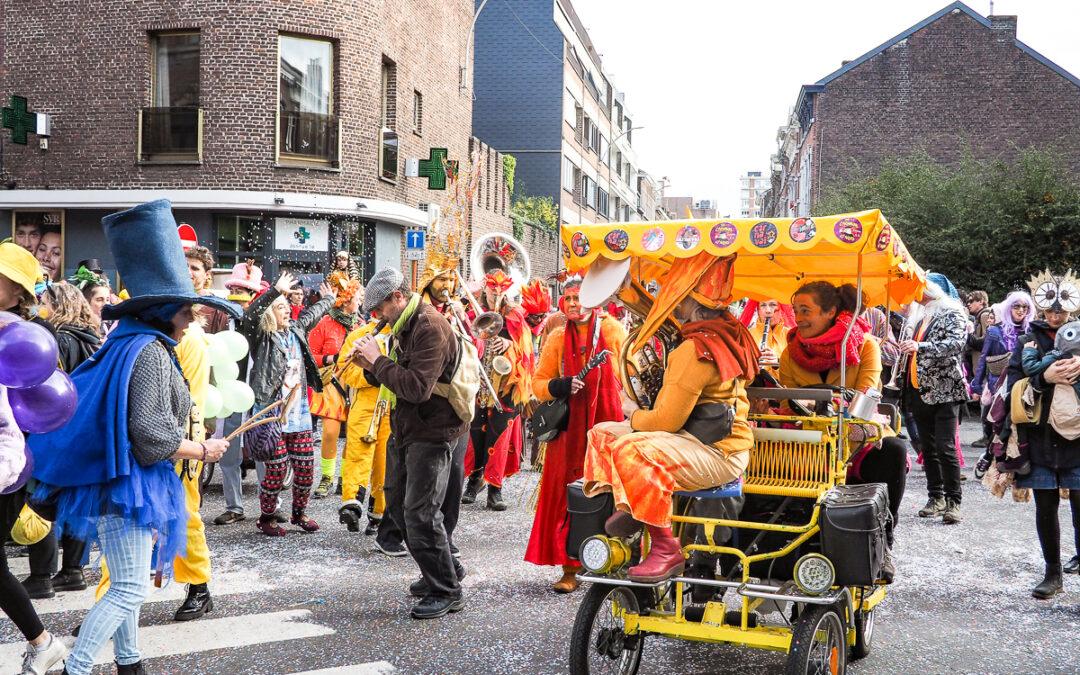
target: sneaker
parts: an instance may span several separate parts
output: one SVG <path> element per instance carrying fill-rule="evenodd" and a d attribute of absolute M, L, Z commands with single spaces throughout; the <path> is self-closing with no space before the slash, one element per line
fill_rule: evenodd
<path fill-rule="evenodd" d="M 381 521 L 381 517 L 373 516 L 369 515 L 367 524 L 364 531 L 364 536 L 372 536 L 377 534 Z"/>
<path fill-rule="evenodd" d="M 960 513 L 960 505 L 958 502 L 951 500 L 946 500 L 946 507 L 942 515 L 942 522 L 945 524 L 956 524 L 960 523 L 962 519 Z"/>
<path fill-rule="evenodd" d="M 31 600 L 46 599 L 55 597 L 55 591 L 49 576 L 41 576 L 31 575 L 21 582 Z"/>
<path fill-rule="evenodd" d="M 1080 555 L 1075 555 L 1063 566 L 1063 572 L 1067 574 L 1075 574 L 1080 573 Z"/>
<path fill-rule="evenodd" d="M 27 644 L 23 659 L 21 671 L 22 675 L 44 675 L 53 666 L 63 661 L 69 654 L 69 648 L 57 637 L 50 635 L 46 643 L 38 647 Z"/>
<path fill-rule="evenodd" d="M 57 574 L 52 577 L 51 581 L 54 591 L 79 591 L 87 589 L 87 584 L 82 569 L 75 569 L 71 570 L 60 570 Z"/>
<path fill-rule="evenodd" d="M 243 513 L 239 513 L 232 511 L 226 511 L 213 519 L 213 524 L 218 525 L 224 525 L 233 524 L 245 520 L 245 516 Z"/>
<path fill-rule="evenodd" d="M 487 491 L 487 509 L 498 512 L 505 511 L 507 507 L 501 496 L 501 487 L 496 487 L 492 485 L 489 485 Z"/>
<path fill-rule="evenodd" d="M 461 504 L 473 504 L 479 492 L 484 486 L 483 471 L 477 471 L 469 476 L 464 489 L 461 500 Z"/>
<path fill-rule="evenodd" d="M 917 515 L 922 518 L 940 516 L 945 512 L 946 505 L 944 498 L 940 497 L 930 497 L 924 507 L 920 509 Z"/>
<path fill-rule="evenodd" d="M 407 549 L 403 543 L 387 544 L 383 544 L 376 539 L 375 547 L 378 551 L 390 557 L 405 557 L 408 553 Z"/>
<path fill-rule="evenodd" d="M 336 482 L 333 476 L 323 474 L 318 485 L 315 489 L 312 495 L 314 499 L 322 499 L 327 497 L 332 491 Z"/>
<path fill-rule="evenodd" d="M 416 604 L 411 611 L 412 618 L 417 619 L 432 619 L 439 618 L 448 614 L 460 611 L 464 608 L 464 601 L 463 597 L 453 598 L 425 597 Z"/>
<path fill-rule="evenodd" d="M 973 474 L 976 479 L 981 480 L 985 475 L 991 465 L 993 457 L 988 450 L 978 460 L 973 471 Z"/>
<path fill-rule="evenodd" d="M 426 581 L 422 575 L 418 580 L 409 585 L 409 594 L 418 598 L 423 598 L 428 594 L 429 589 Z M 455 569 L 456 575 L 459 582 L 463 580 L 467 573 L 463 566 L 456 564 Z"/>

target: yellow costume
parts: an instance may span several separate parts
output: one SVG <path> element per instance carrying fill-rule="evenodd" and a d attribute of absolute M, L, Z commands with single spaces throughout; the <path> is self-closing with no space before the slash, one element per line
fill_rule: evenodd
<path fill-rule="evenodd" d="M 363 440 L 369 431 L 379 394 L 379 387 L 370 385 L 364 377 L 362 368 L 346 358 L 356 341 L 374 330 L 375 322 L 368 322 L 347 334 L 338 358 L 338 367 L 342 369 L 338 380 L 355 390 L 347 421 L 347 438 L 341 469 L 343 503 L 355 501 L 360 487 L 368 488 L 374 503 L 372 516 L 379 517 L 385 510 L 384 484 L 386 447 L 390 434 L 390 414 L 383 414 L 373 442 Z M 386 354 L 385 343 L 380 340 L 380 350 Z M 388 326 L 381 334 L 389 336 L 390 330 Z"/>
<path fill-rule="evenodd" d="M 206 584 L 211 578 L 211 565 L 204 524 L 200 514 L 201 498 L 199 486 L 203 463 L 195 460 L 186 460 L 175 463 L 184 490 L 186 506 L 189 514 L 185 555 L 175 557 L 173 564 L 173 575 L 176 582 L 188 584 Z M 188 382 L 193 406 L 191 440 L 199 443 L 206 439 L 203 414 L 210 377 L 211 365 L 208 358 L 209 341 L 205 332 L 197 323 L 192 323 L 175 349 L 184 376 Z M 104 555 L 101 559 L 102 576 L 95 596 L 100 600 L 109 586 L 109 575 Z"/>
<path fill-rule="evenodd" d="M 856 365 L 850 365 L 846 370 L 845 386 L 862 392 L 870 388 L 880 389 L 882 368 L 880 347 L 877 339 L 868 333 L 865 337 L 860 350 L 860 362 Z M 823 383 L 820 373 L 810 371 L 798 365 L 791 356 L 790 352 L 786 350 L 780 356 L 779 374 L 777 379 L 786 387 L 803 387 Z M 824 383 L 836 386 L 840 385 L 840 368 L 834 368 L 828 372 Z"/>
<path fill-rule="evenodd" d="M 788 330 L 784 325 L 782 321 L 775 320 L 770 327 L 770 332 L 765 347 L 771 349 L 778 359 L 779 359 L 786 349 L 788 344 L 787 335 Z M 764 326 L 763 321 L 759 319 L 753 326 L 748 329 L 756 344 L 760 347 Z M 774 376 L 778 376 L 779 368 L 775 366 L 766 369 Z"/>

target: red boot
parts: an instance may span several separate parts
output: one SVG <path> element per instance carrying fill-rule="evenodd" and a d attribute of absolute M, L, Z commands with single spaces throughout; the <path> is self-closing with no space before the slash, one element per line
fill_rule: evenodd
<path fill-rule="evenodd" d="M 628 574 L 630 580 L 645 583 L 655 583 L 683 573 L 685 564 L 685 560 L 680 543 L 673 535 L 670 527 L 662 528 L 649 525 L 647 527 L 650 537 L 650 548 L 647 556 L 640 564 L 629 569 Z"/>

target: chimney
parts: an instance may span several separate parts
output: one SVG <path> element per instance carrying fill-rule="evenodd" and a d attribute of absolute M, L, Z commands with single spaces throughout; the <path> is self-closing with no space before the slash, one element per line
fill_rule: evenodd
<path fill-rule="evenodd" d="M 841 68 L 846 66 L 847 65 L 852 61 L 850 60 L 842 60 L 841 64 Z"/>
<path fill-rule="evenodd" d="M 997 16 L 993 15 L 988 17 L 991 23 L 991 30 L 995 32 L 995 37 L 999 40 L 1015 40 L 1016 36 L 1017 22 L 1017 16 L 1014 15 L 1010 16 Z"/>

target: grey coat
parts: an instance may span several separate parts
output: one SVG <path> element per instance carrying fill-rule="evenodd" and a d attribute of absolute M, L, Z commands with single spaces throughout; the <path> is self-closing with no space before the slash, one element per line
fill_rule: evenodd
<path fill-rule="evenodd" d="M 263 313 L 281 293 L 272 288 L 251 303 L 237 324 L 237 329 L 248 340 L 252 361 L 248 374 L 248 383 L 254 392 L 256 409 L 260 409 L 272 403 L 280 398 L 286 368 L 287 356 L 285 340 L 281 333 L 266 333 L 259 329 L 260 320 Z M 289 330 L 299 338 L 305 369 L 306 385 L 319 392 L 323 391 L 319 371 L 308 345 L 307 334 L 330 309 L 334 301 L 333 297 L 323 299 L 302 311 L 297 319 L 291 323 Z M 306 396 L 306 389 L 300 393 Z"/>
<path fill-rule="evenodd" d="M 968 399 L 968 392 L 962 364 L 963 355 L 967 342 L 967 326 L 965 318 L 958 311 L 940 310 L 931 317 L 929 327 L 918 346 L 917 370 L 920 398 L 928 405 L 962 402 Z"/>

